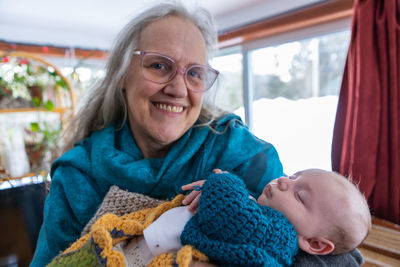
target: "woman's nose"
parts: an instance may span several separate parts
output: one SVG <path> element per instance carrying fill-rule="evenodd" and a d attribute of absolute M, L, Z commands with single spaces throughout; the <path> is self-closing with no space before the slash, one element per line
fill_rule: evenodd
<path fill-rule="evenodd" d="M 164 93 L 176 98 L 182 98 L 186 97 L 188 93 L 188 89 L 185 80 L 185 73 L 183 72 L 178 69 L 177 72 L 171 81 L 166 85 L 164 89 Z"/>

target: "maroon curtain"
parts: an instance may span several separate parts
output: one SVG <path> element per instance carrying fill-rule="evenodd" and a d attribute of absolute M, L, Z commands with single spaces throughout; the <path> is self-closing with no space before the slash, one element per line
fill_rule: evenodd
<path fill-rule="evenodd" d="M 332 166 L 333 170 L 352 177 L 359 185 L 361 190 L 367 198 L 373 215 L 386 219 L 398 224 L 400 223 L 400 66 L 400 0 L 355 0 L 351 39 L 340 93 L 332 146 Z"/>

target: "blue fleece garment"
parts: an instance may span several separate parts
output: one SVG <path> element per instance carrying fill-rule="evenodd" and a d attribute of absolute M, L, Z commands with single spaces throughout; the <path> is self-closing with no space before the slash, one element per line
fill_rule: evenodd
<path fill-rule="evenodd" d="M 111 186 L 116 185 L 125 190 L 141 193 L 152 197 L 166 199 L 182 193 L 181 186 L 203 178 L 215 168 L 229 171 L 242 177 L 250 190 L 256 195 L 261 193 L 265 184 L 283 174 L 282 166 L 275 148 L 270 144 L 255 137 L 236 115 L 229 114 L 224 116 L 215 123 L 214 127 L 223 134 L 218 134 L 204 126 L 190 128 L 180 139 L 175 142 L 166 156 L 162 158 L 144 158 L 131 133 L 129 123 L 125 124 L 121 130 L 117 130 L 119 124 L 113 124 L 102 130 L 93 133 L 61 157 L 52 165 L 51 174 L 52 180 L 50 192 L 46 200 L 44 211 L 44 221 L 40 232 L 36 251 L 31 266 L 45 266 L 54 257 L 79 238 L 81 232 L 86 224 L 94 214 Z"/>
<path fill-rule="evenodd" d="M 249 198 L 249 194 L 243 181 L 235 175 L 227 173 L 213 174 L 208 177 L 202 188 L 198 211 L 187 223 L 181 235 L 182 245 L 190 244 L 205 254 L 215 263 L 219 266 L 239 266 L 266 267 L 289 266 L 293 263 L 294 258 L 298 251 L 298 241 L 295 229 L 283 214 L 266 206 L 261 206 Z"/>

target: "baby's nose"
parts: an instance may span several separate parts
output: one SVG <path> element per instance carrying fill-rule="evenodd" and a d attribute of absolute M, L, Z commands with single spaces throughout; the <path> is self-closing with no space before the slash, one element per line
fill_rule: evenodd
<path fill-rule="evenodd" d="M 282 191 L 284 191 L 288 189 L 289 187 L 289 182 L 290 182 L 288 178 L 282 177 L 281 179 L 280 177 L 277 181 L 278 188 Z"/>

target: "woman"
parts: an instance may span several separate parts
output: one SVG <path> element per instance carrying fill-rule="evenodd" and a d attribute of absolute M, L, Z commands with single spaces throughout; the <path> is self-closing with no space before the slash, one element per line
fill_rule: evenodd
<path fill-rule="evenodd" d="M 272 145 L 254 137 L 236 116 L 228 114 L 218 116 L 207 109 L 203 99 L 219 74 L 206 64 L 216 40 L 216 34 L 210 14 L 201 8 L 190 13 L 179 3 L 169 3 L 156 6 L 146 11 L 130 22 L 122 31 L 111 53 L 104 79 L 90 95 L 71 127 L 72 131 L 71 140 L 67 148 L 73 147 L 54 163 L 51 170 L 52 184 L 45 204 L 44 217 L 32 266 L 43 266 L 78 237 L 85 225 L 94 214 L 111 186 L 116 185 L 123 189 L 158 198 L 170 198 L 181 192 L 181 186 L 200 179 L 206 174 L 217 168 L 232 172 L 243 178 L 249 189 L 257 196 L 267 182 L 284 174 L 277 152 Z"/>

